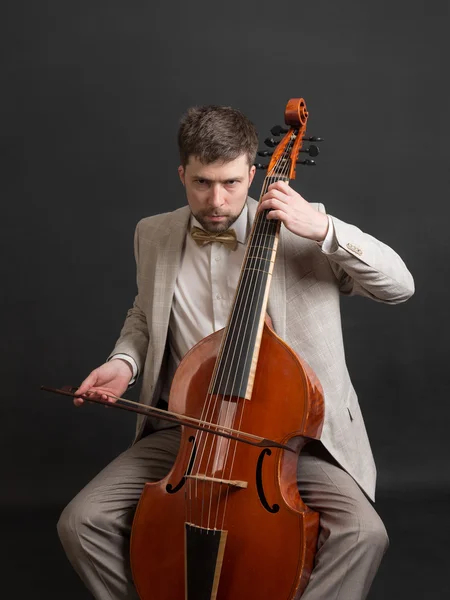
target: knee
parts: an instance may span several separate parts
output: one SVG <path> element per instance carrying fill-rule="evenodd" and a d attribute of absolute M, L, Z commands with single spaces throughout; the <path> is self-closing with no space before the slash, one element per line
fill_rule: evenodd
<path fill-rule="evenodd" d="M 96 528 L 97 517 L 96 516 L 97 512 L 94 504 L 78 502 L 76 498 L 64 508 L 57 523 L 57 530 L 59 538 L 66 552 L 72 553 L 84 547 L 84 540 L 89 539 Z"/>
<path fill-rule="evenodd" d="M 61 514 L 57 523 L 57 532 L 60 540 L 64 548 L 67 550 L 79 542 L 80 537 L 79 533 L 82 527 L 83 518 L 73 503 L 71 503 L 65 507 Z"/>

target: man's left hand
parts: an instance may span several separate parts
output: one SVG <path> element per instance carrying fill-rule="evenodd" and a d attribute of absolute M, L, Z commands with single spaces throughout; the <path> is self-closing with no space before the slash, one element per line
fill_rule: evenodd
<path fill-rule="evenodd" d="M 279 219 L 286 227 L 290 231 L 295 234 L 305 238 L 321 242 L 325 239 L 328 229 L 328 219 L 327 215 L 316 210 L 298 193 L 294 190 L 285 182 L 279 181 L 270 185 L 267 192 L 263 197 L 260 205 L 259 210 L 269 210 L 267 217 L 269 219 Z"/>

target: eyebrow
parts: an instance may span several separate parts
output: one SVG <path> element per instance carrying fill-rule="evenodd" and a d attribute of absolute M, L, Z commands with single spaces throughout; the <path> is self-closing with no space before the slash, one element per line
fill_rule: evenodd
<path fill-rule="evenodd" d="M 244 177 L 238 176 L 230 176 L 225 179 L 221 180 L 218 180 L 218 183 L 225 183 L 229 181 L 242 181 Z M 210 183 L 213 181 L 205 177 L 204 177 L 200 175 L 193 175 L 192 178 L 194 180 L 202 180 L 206 182 Z"/>

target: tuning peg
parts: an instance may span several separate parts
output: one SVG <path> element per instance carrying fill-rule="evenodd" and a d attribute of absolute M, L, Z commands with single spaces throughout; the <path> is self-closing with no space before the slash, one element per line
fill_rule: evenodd
<path fill-rule="evenodd" d="M 298 161 L 297 160 L 297 164 L 308 166 L 316 166 L 316 162 L 314 160 L 310 159 L 304 159 L 306 160 Z"/>
<path fill-rule="evenodd" d="M 308 153 L 310 157 L 316 157 L 319 153 L 319 147 L 314 145 L 310 145 L 308 148 L 303 148 L 299 151 Z"/>
<path fill-rule="evenodd" d="M 254 165 L 256 168 L 257 169 L 267 169 L 268 165 L 264 165 L 259 163 L 255 163 Z"/>
<path fill-rule="evenodd" d="M 319 137 L 313 136 L 309 136 L 311 137 L 303 137 L 304 141 L 315 142 L 320 142 L 324 141 L 324 139 Z"/>
<path fill-rule="evenodd" d="M 260 156 L 266 157 L 274 155 L 273 154 L 273 152 L 262 150 L 264 151 L 259 151 L 256 153 Z"/>
<path fill-rule="evenodd" d="M 274 147 L 278 145 L 279 143 L 279 141 L 272 140 L 274 139 L 272 138 L 266 138 L 264 141 L 265 144 L 270 147 Z"/>
<path fill-rule="evenodd" d="M 278 136 L 282 133 L 287 133 L 289 130 L 278 125 L 275 125 L 271 130 L 272 135 L 277 136 Z"/>

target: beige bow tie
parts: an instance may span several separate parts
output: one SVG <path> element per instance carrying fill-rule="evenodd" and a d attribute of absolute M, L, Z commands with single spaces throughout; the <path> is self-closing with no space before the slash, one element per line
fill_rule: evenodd
<path fill-rule="evenodd" d="M 224 232 L 216 233 L 208 232 L 198 227 L 194 226 L 191 230 L 191 236 L 199 246 L 203 246 L 209 243 L 216 242 L 222 243 L 227 247 L 234 251 L 237 247 L 238 243 L 237 242 L 236 234 L 234 229 L 230 229 Z"/>

